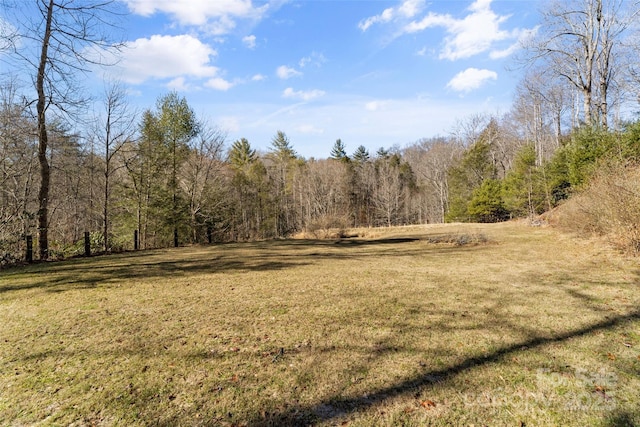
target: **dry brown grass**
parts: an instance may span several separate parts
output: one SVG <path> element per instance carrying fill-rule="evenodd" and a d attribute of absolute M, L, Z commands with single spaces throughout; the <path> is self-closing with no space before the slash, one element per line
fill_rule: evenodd
<path fill-rule="evenodd" d="M 388 425 L 630 425 L 640 423 L 638 400 L 640 361 L 639 273 L 635 263 L 592 241 L 576 239 L 549 228 L 510 223 L 494 225 L 451 225 L 358 230 L 359 238 L 336 240 L 295 240 L 184 248 L 68 261 L 12 270 L 0 273 L 0 425 L 349 425 L 353 426 Z"/>
<path fill-rule="evenodd" d="M 611 244 L 620 249 L 635 255 L 640 255 L 640 167 L 636 165 L 629 165 L 615 162 L 602 164 L 592 178 L 587 188 L 574 196 L 552 214 L 556 223 L 566 230 L 576 232 L 582 235 L 594 235 L 603 237 Z"/>

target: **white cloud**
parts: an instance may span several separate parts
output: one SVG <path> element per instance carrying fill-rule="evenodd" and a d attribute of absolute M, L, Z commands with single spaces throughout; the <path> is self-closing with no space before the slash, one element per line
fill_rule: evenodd
<path fill-rule="evenodd" d="M 422 11 L 424 7 L 424 0 L 405 0 L 402 4 L 397 10 L 399 15 L 408 18 L 412 18 Z"/>
<path fill-rule="evenodd" d="M 230 89 L 230 88 L 234 86 L 234 83 L 229 82 L 224 79 L 219 77 L 214 77 L 216 78 L 209 79 L 205 84 L 205 86 L 216 90 L 222 91 L 226 91 Z"/>
<path fill-rule="evenodd" d="M 256 46 L 256 36 L 254 35 L 250 35 L 249 36 L 245 36 L 242 40 L 246 47 L 250 49 L 254 49 Z"/>
<path fill-rule="evenodd" d="M 218 34 L 222 34 L 235 26 L 233 18 L 243 18 L 260 19 L 268 9 L 268 4 L 261 7 L 254 7 L 251 0 L 130 0 L 124 0 L 131 12 L 144 16 L 150 16 L 156 13 L 165 13 L 181 24 L 201 26 L 211 24 L 211 29 Z"/>
<path fill-rule="evenodd" d="M 380 23 L 387 23 L 399 19 L 410 19 L 417 15 L 424 7 L 424 0 L 403 0 L 401 4 L 397 7 L 389 8 L 385 9 L 381 14 L 370 17 L 363 20 L 357 25 L 363 32 L 368 30 L 372 25 Z"/>
<path fill-rule="evenodd" d="M 184 77 L 178 77 L 174 79 L 167 83 L 167 87 L 172 90 L 173 90 L 180 92 L 187 92 L 191 90 L 192 89 L 191 85 L 189 85 Z"/>
<path fill-rule="evenodd" d="M 196 38 L 190 35 L 167 36 L 155 35 L 150 38 L 141 38 L 129 43 L 128 48 L 123 51 L 121 61 L 116 68 L 120 73 L 123 80 L 130 83 L 138 84 L 153 78 L 174 78 L 182 76 L 189 76 L 202 78 L 213 77 L 218 73 L 218 68 L 210 65 L 210 58 L 216 55 L 216 51 Z"/>
<path fill-rule="evenodd" d="M 513 36 L 517 36 L 517 41 L 513 43 L 505 49 L 498 50 L 494 50 L 490 52 L 490 59 L 501 59 L 507 57 L 511 55 L 521 48 L 522 42 L 534 36 L 537 32 L 539 27 L 536 27 L 532 29 L 527 29 L 521 30 L 517 29 L 512 32 Z"/>
<path fill-rule="evenodd" d="M 491 59 L 500 59 L 505 58 L 511 55 L 516 52 L 520 48 L 520 44 L 519 42 L 515 42 L 505 49 L 499 50 L 495 50 L 491 51 L 489 55 Z"/>
<path fill-rule="evenodd" d="M 303 68 L 309 65 L 313 65 L 319 67 L 327 61 L 325 56 L 321 53 L 313 52 L 309 56 L 302 58 L 299 62 L 299 67 Z"/>
<path fill-rule="evenodd" d="M 1 16 L 0 17 L 0 55 L 4 50 L 8 50 L 11 46 L 12 48 L 12 43 L 20 43 L 20 38 L 15 36 L 18 34 L 17 28 L 8 21 Z"/>
<path fill-rule="evenodd" d="M 267 77 L 261 74 L 256 74 L 250 79 L 253 81 L 263 81 L 267 79 Z"/>
<path fill-rule="evenodd" d="M 321 90 L 297 91 L 295 91 L 290 87 L 285 89 L 282 96 L 285 98 L 299 99 L 304 101 L 308 101 L 325 95 L 325 92 Z"/>
<path fill-rule="evenodd" d="M 365 104 L 365 109 L 368 111 L 377 111 L 384 107 L 387 103 L 386 101 L 370 101 Z"/>
<path fill-rule="evenodd" d="M 429 51 L 427 47 L 426 46 L 421 49 L 415 52 L 417 53 L 414 53 L 418 56 L 426 56 L 427 52 Z"/>
<path fill-rule="evenodd" d="M 299 76 L 303 75 L 301 74 L 303 73 L 293 68 L 284 65 L 277 68 L 276 73 L 279 78 L 285 80 L 294 77 Z"/>
<path fill-rule="evenodd" d="M 295 132 L 296 131 L 301 134 L 315 134 L 319 135 L 324 133 L 324 129 L 319 128 L 313 125 L 307 124 L 301 124 L 295 128 Z"/>
<path fill-rule="evenodd" d="M 469 92 L 482 86 L 490 80 L 497 80 L 498 76 L 496 72 L 485 69 L 469 68 L 457 74 L 446 86 L 458 92 Z"/>
<path fill-rule="evenodd" d="M 388 8 L 383 11 L 380 15 L 373 16 L 366 19 L 360 22 L 358 26 L 363 32 L 368 30 L 371 26 L 377 23 L 385 23 L 391 21 L 393 17 L 393 8 Z"/>
<path fill-rule="evenodd" d="M 532 31 L 518 29 L 507 31 L 501 28 L 510 16 L 506 15 L 497 15 L 491 8 L 491 0 L 477 0 L 467 9 L 470 13 L 463 18 L 457 19 L 448 14 L 439 14 L 431 12 L 421 19 L 412 21 L 403 28 L 403 33 L 414 33 L 422 31 L 428 28 L 443 27 L 447 34 L 444 40 L 444 47 L 438 56 L 442 59 L 456 60 L 470 57 L 489 50 L 493 47 L 495 43 L 511 40 L 516 42 L 522 35 Z M 494 59 L 502 58 L 511 54 L 517 49 L 517 42 L 507 48 L 500 50 L 494 50 L 490 56 Z"/>

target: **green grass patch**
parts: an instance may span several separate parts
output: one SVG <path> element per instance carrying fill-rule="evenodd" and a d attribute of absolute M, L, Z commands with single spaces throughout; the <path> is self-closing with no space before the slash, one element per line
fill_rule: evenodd
<path fill-rule="evenodd" d="M 0 425 L 329 425 L 590 425 L 611 426 L 640 424 L 637 392 L 640 388 L 640 273 L 635 262 L 594 241 L 578 239 L 551 229 L 511 223 L 491 225 L 452 225 L 356 230 L 350 239 L 273 241 L 151 251 L 34 265 L 0 272 Z"/>

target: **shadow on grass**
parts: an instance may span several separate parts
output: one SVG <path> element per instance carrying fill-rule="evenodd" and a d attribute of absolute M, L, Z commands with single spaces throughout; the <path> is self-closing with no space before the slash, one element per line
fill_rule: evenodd
<path fill-rule="evenodd" d="M 335 241 L 335 244 L 344 245 L 367 246 L 375 245 L 396 244 L 416 242 L 422 240 L 419 238 L 385 238 L 383 239 L 370 240 L 348 239 L 342 239 Z"/>
<path fill-rule="evenodd" d="M 616 412 L 611 416 L 607 419 L 604 425 L 607 427 L 635 427 L 640 426 L 640 407 L 638 407 L 637 410 L 632 413 L 626 411 Z"/>
<path fill-rule="evenodd" d="M 443 255 L 452 251 L 471 250 L 478 247 L 444 247 L 440 246 L 420 247 L 410 244 L 423 240 L 415 237 L 403 238 L 387 238 L 371 240 L 348 239 L 340 240 L 278 240 L 252 243 L 226 244 L 215 246 L 143 251 L 92 258 L 82 258 L 58 262 L 42 263 L 11 270 L 5 277 L 5 284 L 0 283 L 0 293 L 41 288 L 49 292 L 60 292 L 114 285 L 124 281 L 135 283 L 136 279 L 159 277 L 185 277 L 202 274 L 213 274 L 229 272 L 257 272 L 282 270 L 309 265 L 320 259 L 352 259 L 371 256 L 403 256 L 421 254 Z M 18 279 L 21 283 L 11 283 L 12 278 Z M 376 248 L 369 252 L 364 252 L 368 247 Z"/>
<path fill-rule="evenodd" d="M 618 316 L 588 325 L 581 328 L 547 337 L 535 337 L 496 350 L 487 354 L 468 358 L 459 363 L 446 368 L 428 371 L 390 386 L 370 391 L 364 395 L 349 397 L 332 397 L 312 406 L 298 407 L 279 413 L 273 413 L 246 420 L 247 425 L 262 427 L 271 426 L 291 426 L 319 422 L 332 422 L 352 413 L 363 411 L 386 400 L 405 395 L 413 394 L 427 387 L 432 387 L 452 379 L 458 375 L 481 366 L 497 362 L 510 354 L 568 340 L 615 327 L 631 321 L 640 320 L 640 309 L 624 315 Z M 624 412 L 612 414 L 606 425 L 611 427 L 618 426 L 635 426 L 639 414 Z"/>
<path fill-rule="evenodd" d="M 434 248 L 427 245 L 415 245 L 416 239 L 383 239 L 378 241 L 341 244 L 323 241 L 280 241 L 241 245 L 230 245 L 217 248 L 194 248 L 190 251 L 161 251 L 95 262 L 84 260 L 62 264 L 38 271 L 44 277 L 50 271 L 57 275 L 47 280 L 23 286 L 0 286 L 0 291 L 25 289 L 29 287 L 42 287 L 52 292 L 109 285 L 122 279 L 128 279 L 135 287 L 135 279 L 172 275 L 177 277 L 204 274 L 245 271 L 249 272 L 279 270 L 314 264 L 315 257 L 335 259 L 351 259 L 370 256 L 404 256 L 411 254 L 446 257 L 452 254 L 465 254 L 472 250 L 482 250 L 483 246 Z M 564 292 L 605 318 L 566 332 L 542 335 L 538 331 L 523 327 L 521 331 L 525 335 L 517 342 L 483 354 L 471 355 L 459 362 L 440 369 L 425 370 L 412 377 L 398 381 L 392 385 L 370 390 L 360 396 L 329 395 L 312 405 L 299 405 L 281 409 L 272 409 L 261 414 L 253 411 L 234 415 L 241 425 L 261 426 L 306 425 L 323 422 L 329 424 L 340 423 L 345 416 L 366 410 L 396 397 L 410 396 L 421 390 L 438 387 L 469 371 L 498 362 L 512 354 L 584 336 L 640 319 L 640 309 L 614 317 L 606 317 L 602 304 L 587 293 L 567 286 Z M 434 323 L 434 328 L 443 332 L 447 331 L 448 316 L 466 316 L 465 312 L 433 306 L 434 314 L 441 314 L 441 323 Z M 632 425 L 639 415 L 635 412 L 621 412 L 610 415 L 607 426 Z M 370 351 L 374 358 L 398 351 L 391 341 L 382 340 Z M 494 325 L 501 321 L 499 305 L 513 296 L 503 294 L 493 296 L 496 308 L 488 307 Z M 189 355 L 195 362 L 227 356 L 201 349 Z M 190 420 L 176 417 L 154 425 L 187 425 Z M 279 346 L 267 349 L 266 361 L 275 360 Z M 414 313 L 410 305 L 405 305 L 406 314 L 425 314 L 418 307 Z M 220 419 L 201 422 L 202 425 L 219 425 Z M 411 324 L 397 324 L 398 329 L 406 330 Z M 298 350 L 287 348 L 283 354 L 288 355 Z M 34 358 L 49 357 L 51 353 L 41 353 Z M 478 291 L 490 293 L 492 289 L 487 287 Z M 521 290 L 513 288 L 513 295 Z M 335 348 L 320 350 L 332 352 Z M 171 256 L 179 259 L 167 260 Z"/>

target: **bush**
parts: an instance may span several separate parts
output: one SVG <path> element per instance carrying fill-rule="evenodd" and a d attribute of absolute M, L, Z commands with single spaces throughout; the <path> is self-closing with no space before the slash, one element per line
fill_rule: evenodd
<path fill-rule="evenodd" d="M 483 223 L 504 221 L 509 219 L 509 213 L 505 207 L 504 201 L 502 195 L 502 185 L 501 181 L 493 179 L 488 179 L 483 182 L 479 188 L 475 189 L 467 210 L 472 219 L 477 222 L 485 222 Z"/>
<path fill-rule="evenodd" d="M 593 234 L 604 236 L 616 246 L 624 250 L 636 254 L 640 253 L 640 165 L 621 162 L 608 162 L 602 164 L 593 174 L 589 184 L 564 205 L 559 213 L 558 220 L 560 226 L 582 234 Z"/>
<path fill-rule="evenodd" d="M 308 224 L 306 228 L 306 233 L 309 233 L 313 238 L 322 239 L 339 237 L 343 237 L 345 235 L 348 222 L 347 219 L 339 216 L 326 215 L 315 219 Z"/>

